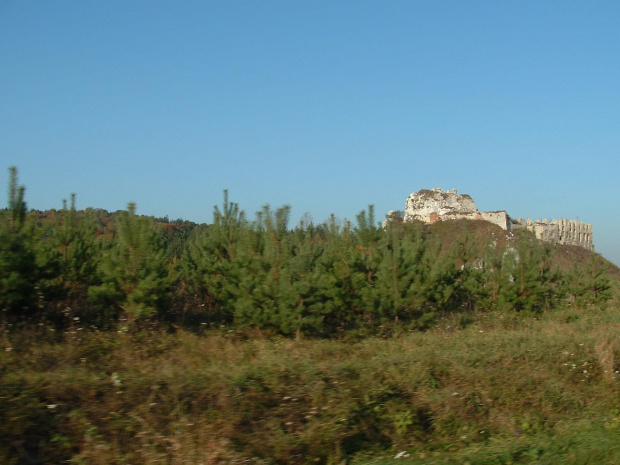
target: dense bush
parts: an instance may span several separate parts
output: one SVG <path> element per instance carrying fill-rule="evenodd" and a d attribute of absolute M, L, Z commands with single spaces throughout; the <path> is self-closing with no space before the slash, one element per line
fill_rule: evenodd
<path fill-rule="evenodd" d="M 361 334 L 389 333 L 402 327 L 426 329 L 439 315 L 474 310 L 505 310 L 539 313 L 553 308 L 570 296 L 577 307 L 600 304 L 609 298 L 609 281 L 600 258 L 593 257 L 585 264 L 562 274 L 553 263 L 553 248 L 536 240 L 527 232 L 510 237 L 498 228 L 496 232 L 505 236 L 502 243 L 492 236 L 470 239 L 462 222 L 454 222 L 451 240 L 438 242 L 431 229 L 420 223 L 391 222 L 384 228 L 377 223 L 372 206 L 358 215 L 355 224 L 332 217 L 322 224 L 304 223 L 289 227 L 289 206 L 274 209 L 266 205 L 251 222 L 225 191 L 223 206 L 215 207 L 212 225 L 188 227 L 187 222 L 138 216 L 132 203 L 127 210 L 111 214 L 101 210 L 76 211 L 74 198 L 59 211 L 27 213 L 23 187 L 17 186 L 17 172 L 12 168 L 8 208 L 0 213 L 0 305 L 8 318 L 44 318 L 61 321 L 69 308 L 76 317 L 100 326 L 125 322 L 130 328 L 147 321 L 161 320 L 178 325 L 228 325 L 286 335 L 334 336 L 346 332 Z"/>

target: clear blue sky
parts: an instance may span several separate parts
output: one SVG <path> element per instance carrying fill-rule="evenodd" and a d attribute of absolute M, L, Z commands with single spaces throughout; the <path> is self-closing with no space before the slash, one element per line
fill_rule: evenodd
<path fill-rule="evenodd" d="M 506 210 L 514 217 L 578 219 L 594 225 L 595 250 L 620 265 L 620 2 L 616 1 L 233 1 L 0 1 L 0 168 L 17 165 L 29 207 L 39 209 L 57 208 L 75 191 L 79 208 L 94 207 L 117 210 L 134 200 L 139 213 L 208 222 L 225 189 L 250 217 L 264 205 L 292 205 L 292 227 L 306 211 L 319 223 L 331 214 L 350 219 L 373 203 L 380 220 L 389 209 L 403 209 L 407 195 L 422 188 L 440 187 L 470 194 L 481 210 Z M 8 174 L 0 175 L 0 189 L 6 190 Z"/>

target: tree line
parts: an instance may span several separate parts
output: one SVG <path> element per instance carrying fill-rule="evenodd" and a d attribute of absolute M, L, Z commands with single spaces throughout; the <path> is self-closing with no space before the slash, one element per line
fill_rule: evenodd
<path fill-rule="evenodd" d="M 16 168 L 10 168 L 8 207 L 0 212 L 0 308 L 4 321 L 31 321 L 44 318 L 61 325 L 72 319 L 101 327 L 123 325 L 127 328 L 154 321 L 175 325 L 256 329 L 286 335 L 334 336 L 349 331 L 376 333 L 401 328 L 427 328 L 439 317 L 453 312 L 494 311 L 542 312 L 570 302 L 580 309 L 610 299 L 610 281 L 595 258 L 564 273 L 553 265 L 553 248 L 524 231 L 502 247 L 490 239 L 483 245 L 475 244 L 465 235 L 456 235 L 449 248 L 437 246 L 424 224 L 391 222 L 384 227 L 377 223 L 372 205 L 357 215 L 355 222 L 341 221 L 333 216 L 323 223 L 302 222 L 289 228 L 290 207 L 263 207 L 251 221 L 225 191 L 222 205 L 214 207 L 212 224 L 206 225 L 137 215 L 134 203 L 114 214 L 94 209 L 76 210 L 74 194 L 62 209 L 43 212 L 27 211 L 24 187 L 18 185 Z"/>

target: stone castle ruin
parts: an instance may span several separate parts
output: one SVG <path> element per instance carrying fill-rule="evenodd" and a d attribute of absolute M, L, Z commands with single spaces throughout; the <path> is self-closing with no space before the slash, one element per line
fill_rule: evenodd
<path fill-rule="evenodd" d="M 526 229 L 532 232 L 536 238 L 546 242 L 579 246 L 589 250 L 593 250 L 592 235 L 592 225 L 573 220 L 562 219 L 549 221 L 546 219 L 533 221 L 529 219 L 513 219 L 504 211 L 480 212 L 469 195 L 458 194 L 456 189 L 445 191 L 439 188 L 428 190 L 424 189 L 412 194 L 407 198 L 404 211 L 389 211 L 386 221 L 397 219 L 407 222 L 417 220 L 427 223 L 455 219 L 483 220 L 495 224 L 508 231 Z"/>

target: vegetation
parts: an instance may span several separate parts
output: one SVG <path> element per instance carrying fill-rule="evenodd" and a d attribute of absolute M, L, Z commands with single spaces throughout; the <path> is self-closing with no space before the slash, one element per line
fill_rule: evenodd
<path fill-rule="evenodd" d="M 126 211 L 76 210 L 74 195 L 69 206 L 45 212 L 28 211 L 15 169 L 10 170 L 9 206 L 0 215 L 0 463 L 163 463 L 350 464 L 415 463 L 618 463 L 620 459 L 620 366 L 618 269 L 598 255 L 577 247 L 544 245 L 525 232 L 513 235 L 487 222 L 455 221 L 430 226 L 417 223 L 377 225 L 372 206 L 358 215 L 355 224 L 331 218 L 323 224 L 302 223 L 289 229 L 289 207 L 264 207 L 251 222 L 225 191 L 223 206 L 215 207 L 212 225 L 138 216 L 132 203 Z"/>

